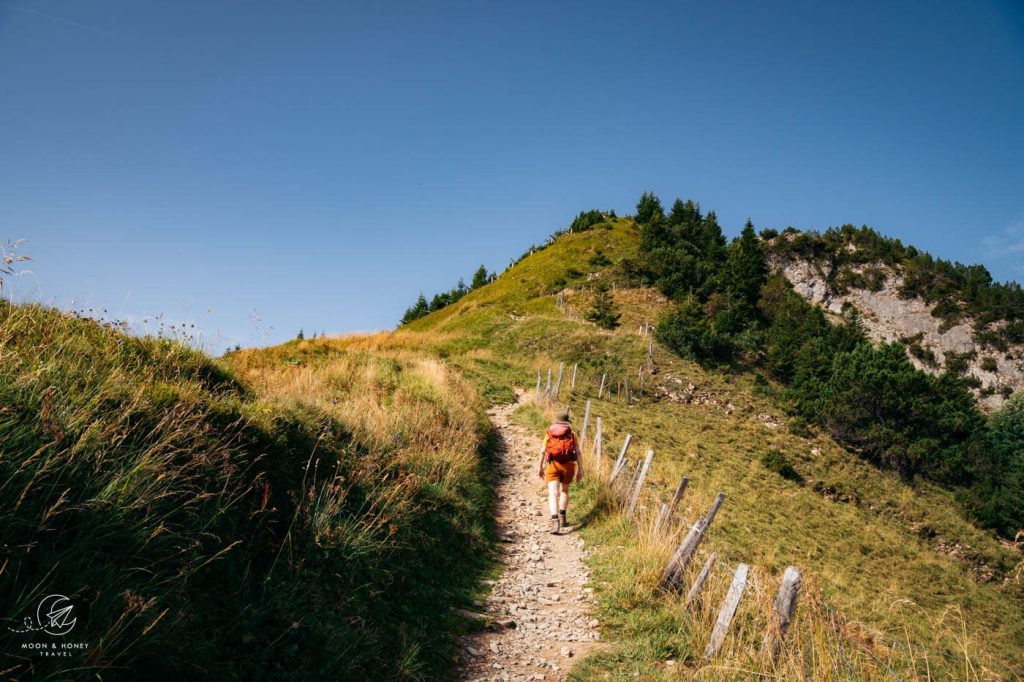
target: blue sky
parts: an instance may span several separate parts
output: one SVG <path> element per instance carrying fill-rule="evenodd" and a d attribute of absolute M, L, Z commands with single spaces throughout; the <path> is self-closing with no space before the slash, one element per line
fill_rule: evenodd
<path fill-rule="evenodd" d="M 419 293 L 447 289 L 482 263 L 495 270 L 569 221 L 577 211 L 597 207 L 629 213 L 642 190 L 696 199 L 734 235 L 748 216 L 759 226 L 821 228 L 844 223 L 868 224 L 948 259 L 985 263 L 999 280 L 1024 277 L 1024 10 L 1018 2 L 601 2 L 201 2 L 0 0 L 0 239 L 26 239 L 31 272 L 14 280 L 15 295 L 66 307 L 102 307 L 133 322 L 153 315 L 199 325 L 211 350 L 281 341 L 298 332 L 363 330 L 390 327 Z"/>

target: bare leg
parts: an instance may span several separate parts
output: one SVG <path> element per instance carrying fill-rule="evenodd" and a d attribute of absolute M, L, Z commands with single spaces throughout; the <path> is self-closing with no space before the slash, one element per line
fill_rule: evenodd
<path fill-rule="evenodd" d="M 559 509 L 564 513 L 567 509 L 568 502 L 569 496 L 569 483 L 561 483 L 560 486 L 561 489 L 559 503 Z"/>
<path fill-rule="evenodd" d="M 551 516 L 557 515 L 559 507 L 558 508 L 559 500 L 559 488 L 560 484 L 558 480 L 548 482 L 548 486 L 549 508 Z"/>

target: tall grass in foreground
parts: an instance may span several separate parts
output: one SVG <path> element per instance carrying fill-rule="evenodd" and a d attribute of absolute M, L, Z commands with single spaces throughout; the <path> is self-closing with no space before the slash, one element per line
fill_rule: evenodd
<path fill-rule="evenodd" d="M 0 537 L 4 543 L 0 569 L 0 673 L 4 678 L 205 679 L 431 679 L 450 671 L 453 652 L 448 634 L 462 625 L 446 606 L 458 603 L 485 567 L 488 498 L 487 453 L 490 436 L 474 389 L 440 365 L 412 354 L 372 356 L 333 350 L 334 341 L 316 340 L 263 351 L 245 351 L 220 362 L 168 340 L 132 338 L 104 325 L 35 306 L 0 304 Z M 41 596 L 57 592 L 72 597 L 78 619 L 72 638 L 90 643 L 87 651 L 66 659 L 43 659 L 19 648 L 28 637 L 9 630 L 33 613 Z"/>
<path fill-rule="evenodd" d="M 573 503 L 583 516 L 581 530 L 591 546 L 591 561 L 601 621 L 612 646 L 579 662 L 572 670 L 572 679 L 668 680 L 673 679 L 743 680 L 758 679 L 829 681 L 836 680 L 986 680 L 1019 679 L 1019 675 L 981 647 L 971 625 L 954 606 L 935 617 L 904 599 L 888 605 L 899 621 L 927 619 L 934 638 L 927 649 L 916 645 L 897 628 L 883 632 L 846 617 L 830 604 L 818 576 L 806 572 L 795 616 L 780 657 L 773 664 L 760 656 L 760 647 L 781 575 L 754 565 L 724 646 L 711 661 L 701 660 L 737 564 L 750 561 L 716 540 L 714 524 L 686 573 L 681 594 L 663 594 L 657 587 L 663 569 L 693 519 L 677 520 L 670 533 L 655 535 L 654 527 L 661 500 L 672 492 L 647 489 L 632 521 L 626 519 L 622 499 L 606 483 L 617 452 L 607 446 L 599 467 L 588 444 L 584 447 L 588 474 Z M 711 550 L 720 556 L 696 604 L 686 606 L 685 595 Z M 555 406 L 526 404 L 513 417 L 532 428 L 539 428 L 553 417 Z"/>

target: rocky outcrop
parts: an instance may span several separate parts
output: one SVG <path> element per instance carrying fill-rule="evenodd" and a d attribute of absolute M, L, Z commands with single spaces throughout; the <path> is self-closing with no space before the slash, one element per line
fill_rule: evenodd
<path fill-rule="evenodd" d="M 977 386 L 971 389 L 985 410 L 997 409 L 1011 393 L 1024 388 L 1024 347 L 1012 346 L 1005 352 L 979 344 L 975 339 L 971 320 L 966 320 L 950 325 L 931 314 L 932 307 L 921 298 L 903 298 L 900 294 L 902 275 L 897 268 L 876 264 L 846 267 L 847 273 L 827 272 L 821 264 L 801 259 L 775 257 L 769 260 L 772 270 L 783 274 L 803 297 L 839 317 L 845 306 L 852 305 L 858 310 L 869 337 L 876 342 L 901 341 L 907 345 L 909 358 L 916 367 L 934 374 L 940 373 L 952 364 Z M 867 288 L 852 286 L 835 286 L 834 282 L 843 280 L 842 274 L 848 275 L 847 280 L 872 281 L 874 285 Z"/>

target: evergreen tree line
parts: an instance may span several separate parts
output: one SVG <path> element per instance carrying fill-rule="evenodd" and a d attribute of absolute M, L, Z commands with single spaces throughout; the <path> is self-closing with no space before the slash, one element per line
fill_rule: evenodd
<path fill-rule="evenodd" d="M 1008 343 L 1024 343 L 1024 290 L 1018 282 L 995 283 L 988 270 L 981 264 L 968 265 L 936 258 L 898 240 L 885 237 L 872 228 L 845 225 L 822 232 L 800 232 L 791 227 L 782 232 L 782 239 L 773 239 L 778 234 L 773 231 L 762 232 L 762 236 L 772 238 L 772 250 L 830 264 L 833 272 L 846 265 L 881 263 L 901 267 L 905 276 L 899 293 L 905 297 L 918 297 L 934 305 L 932 314 L 951 323 L 958 321 L 966 315 L 974 319 L 975 339 L 1005 352 Z"/>
<path fill-rule="evenodd" d="M 485 266 L 481 265 L 474 273 L 468 286 L 461 278 L 455 287 L 448 291 L 437 294 L 428 302 L 423 293 L 420 293 L 415 303 L 406 310 L 400 321 L 400 325 L 404 325 L 456 302 L 469 292 L 479 288 L 495 280 L 497 275 L 488 272 Z"/>
<path fill-rule="evenodd" d="M 895 470 L 906 482 L 921 477 L 956 489 L 960 501 L 977 522 L 1010 537 L 1024 526 L 1024 401 L 1018 396 L 990 421 L 978 409 L 962 378 L 952 373 L 934 376 L 913 368 L 901 343 L 872 346 L 853 307 L 846 310 L 842 324 L 831 324 L 820 307 L 811 305 L 794 291 L 785 277 L 768 275 L 763 244 L 750 220 L 732 243 L 727 242 L 713 212 L 703 213 L 695 202 L 676 200 L 666 216 L 659 199 L 649 191 L 638 200 L 635 219 L 641 226 L 640 272 L 675 303 L 656 326 L 657 339 L 674 352 L 706 364 L 748 362 L 785 385 L 783 396 L 795 415 L 817 424 L 854 453 L 880 467 Z"/>

